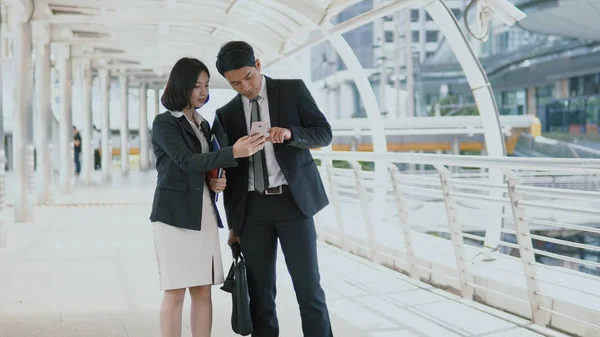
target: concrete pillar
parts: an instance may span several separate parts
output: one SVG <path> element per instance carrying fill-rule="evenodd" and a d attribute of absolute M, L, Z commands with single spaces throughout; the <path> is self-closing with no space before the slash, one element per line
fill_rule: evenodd
<path fill-rule="evenodd" d="M 6 196 L 6 152 L 5 143 L 4 120 L 3 97 L 3 69 L 1 61 L 0 64 L 0 248 L 6 247 L 7 240 L 6 235 L 6 231 L 4 225 L 5 220 L 6 204 L 5 196 Z M 4 32 L 0 30 L 0 35 Z M 0 36 L 1 41 L 2 36 Z"/>
<path fill-rule="evenodd" d="M 343 119 L 350 118 L 354 115 L 355 111 L 355 103 L 354 93 L 351 84 L 343 81 L 340 85 L 340 107 L 339 105 L 340 117 Z"/>
<path fill-rule="evenodd" d="M 415 102 L 414 79 L 414 66 L 412 37 L 411 22 L 411 9 L 407 8 L 405 12 L 405 22 L 404 26 L 406 43 L 405 58 L 406 56 L 406 88 L 407 96 L 406 117 L 415 117 Z M 422 35 L 422 39 L 424 39 L 424 35 Z M 424 11 L 421 8 L 420 11 Z"/>
<path fill-rule="evenodd" d="M 32 100 L 33 84 L 32 61 L 32 29 L 30 23 L 16 22 L 15 27 L 13 59 L 14 73 L 13 84 L 15 88 L 14 94 L 15 112 L 15 124 L 13 133 L 14 139 L 14 158 L 16 178 L 16 197 L 14 206 L 16 222 L 29 222 L 33 220 L 34 205 L 33 200 L 34 172 L 33 111 Z"/>
<path fill-rule="evenodd" d="M 155 115 L 157 115 L 161 112 L 160 109 L 160 102 L 159 89 L 157 88 L 155 89 L 154 90 L 154 103 Z"/>
<path fill-rule="evenodd" d="M 52 196 L 52 157 L 53 147 L 52 124 L 51 89 L 52 85 L 51 80 L 51 65 L 49 35 L 48 26 L 44 25 L 35 25 L 34 27 L 36 37 L 35 46 L 36 59 L 35 66 L 35 109 L 37 117 L 36 129 L 37 177 L 37 199 L 39 203 L 44 204 L 51 202 Z"/>
<path fill-rule="evenodd" d="M 161 105 L 159 93 L 160 89 L 157 87 L 153 90 L 154 104 L 154 112 L 155 116 L 161 113 Z M 150 133 L 149 141 L 149 156 L 150 164 L 151 168 L 155 168 L 156 160 L 153 147 L 151 134 Z M 150 131 L 151 133 L 151 125 L 150 127 Z"/>
<path fill-rule="evenodd" d="M 147 93 L 148 89 L 147 84 L 144 83 L 139 86 L 139 150 L 140 148 L 139 157 L 139 163 L 141 171 L 147 171 L 149 168 L 149 135 L 148 124 Z"/>
<path fill-rule="evenodd" d="M 328 91 L 328 99 L 329 109 L 328 109 L 331 114 L 332 117 L 337 119 L 341 117 L 339 111 L 339 107 L 337 104 L 337 92 L 338 91 L 333 88 L 329 88 Z"/>
<path fill-rule="evenodd" d="M 316 102 L 319 107 L 324 113 L 328 118 L 333 118 L 333 116 L 331 116 L 331 111 L 327 110 L 329 109 L 328 98 L 328 90 L 324 88 L 320 87 L 315 87 L 314 94 L 314 98 Z"/>
<path fill-rule="evenodd" d="M 538 113 L 537 108 L 537 88 L 535 87 L 529 87 L 531 88 L 527 88 L 526 95 L 527 93 L 526 104 L 526 114 L 535 115 L 537 116 Z"/>
<path fill-rule="evenodd" d="M 129 158 L 129 132 L 128 109 L 128 79 L 126 75 L 119 75 L 120 82 L 121 96 L 121 116 L 122 118 L 121 123 L 120 136 L 121 142 L 120 146 L 121 152 L 120 156 L 121 158 L 121 170 L 122 176 L 128 176 L 129 172 L 128 162 Z"/>
<path fill-rule="evenodd" d="M 424 8 L 420 8 L 419 11 L 419 29 L 420 39 L 418 48 L 419 52 L 419 60 L 422 65 L 425 59 L 426 53 L 425 45 L 426 47 L 426 32 L 425 28 L 426 22 L 426 16 L 427 12 Z"/>
<path fill-rule="evenodd" d="M 396 92 L 395 104 L 394 111 L 394 115 L 397 119 L 402 116 L 401 107 L 400 96 L 400 88 L 402 68 L 402 58 L 399 56 L 401 48 L 401 44 L 399 30 L 399 26 L 401 22 L 401 12 L 399 11 L 394 14 L 393 19 L 393 24 L 394 28 L 393 32 L 394 38 L 394 49 L 396 54 L 398 54 L 394 59 L 394 73 L 395 79 L 394 88 Z M 404 29 L 406 35 L 410 33 L 410 28 L 408 31 Z M 410 20 L 410 17 L 407 18 Z"/>
<path fill-rule="evenodd" d="M 72 192 L 73 183 L 74 165 L 73 133 L 72 110 L 72 70 L 69 45 L 62 46 L 58 57 L 58 61 L 60 81 L 60 88 L 61 110 L 59 123 L 60 141 L 60 183 L 62 192 L 68 194 Z"/>
<path fill-rule="evenodd" d="M 94 164 L 93 134 L 92 113 L 92 72 L 90 60 L 81 60 L 82 108 L 82 125 L 81 129 L 82 149 L 81 155 L 82 171 L 82 175 L 85 186 L 90 186 L 93 180 Z"/>
<path fill-rule="evenodd" d="M 556 99 L 564 99 L 568 98 L 570 94 L 569 91 L 569 80 L 567 79 L 560 79 L 562 80 L 557 80 L 555 83 L 555 90 L 554 95 Z"/>
<path fill-rule="evenodd" d="M 380 88 L 379 86 L 380 91 L 379 93 L 380 99 L 380 103 L 379 105 L 381 110 L 381 114 L 386 117 L 389 112 L 387 108 L 386 99 L 387 101 L 386 94 L 386 90 L 388 78 L 387 73 L 385 68 L 385 64 L 382 64 L 380 68 Z"/>
<path fill-rule="evenodd" d="M 102 178 L 105 182 L 111 180 L 112 152 L 111 141 L 110 118 L 110 112 L 109 108 L 110 104 L 110 82 L 109 71 L 106 69 L 99 69 L 98 76 L 100 81 L 101 103 L 102 118 L 101 133 L 101 154 Z"/>

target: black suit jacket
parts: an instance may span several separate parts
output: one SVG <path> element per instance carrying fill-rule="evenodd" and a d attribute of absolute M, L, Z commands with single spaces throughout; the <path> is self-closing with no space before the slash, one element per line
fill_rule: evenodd
<path fill-rule="evenodd" d="M 271 126 L 290 128 L 293 138 L 282 144 L 274 144 L 275 157 L 287 181 L 292 195 L 298 207 L 305 216 L 310 217 L 314 215 L 329 203 L 328 199 L 315 163 L 309 149 L 327 146 L 331 143 L 332 137 L 331 127 L 323 114 L 318 107 L 306 86 L 302 80 L 281 80 L 265 77 L 269 107 Z M 248 191 L 249 158 L 239 158 L 237 167 L 227 170 L 227 186 L 224 192 L 224 202 L 229 228 L 233 228 L 236 235 L 241 233 L 244 221 Z M 217 110 L 213 130 L 223 130 L 229 144 L 233 144 L 248 133 L 241 95 L 237 95 L 229 103 Z"/>
<path fill-rule="evenodd" d="M 195 230 L 201 230 L 203 191 L 206 178 L 205 172 L 216 168 L 235 166 L 236 162 L 233 155 L 232 147 L 227 147 L 215 152 L 203 153 L 200 142 L 185 116 L 176 118 L 168 111 L 155 116 L 152 127 L 152 142 L 156 158 L 157 182 L 150 218 L 151 221 L 160 221 L 173 226 Z M 201 125 L 201 129 L 210 145 L 210 127 L 205 120 Z M 215 195 L 211 190 L 212 201 Z M 219 218 L 219 226 L 223 227 Z"/>

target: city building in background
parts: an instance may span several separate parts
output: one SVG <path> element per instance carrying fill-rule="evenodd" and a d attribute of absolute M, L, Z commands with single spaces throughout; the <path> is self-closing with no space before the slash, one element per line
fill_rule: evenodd
<path fill-rule="evenodd" d="M 529 16 L 517 25 L 509 27 L 495 21 L 482 42 L 469 34 L 468 38 L 491 82 L 500 113 L 504 115 L 535 115 L 540 118 L 544 132 L 596 133 L 600 119 L 600 42 L 592 30 L 585 27 L 594 22 L 586 13 L 585 4 L 555 4 L 539 5 L 539 1 L 523 0 L 510 0 Z M 417 116 L 478 115 L 473 96 L 456 57 L 436 24 L 422 7 L 390 15 L 348 32 L 344 36 L 358 57 L 376 94 L 382 115 L 388 118 Z M 330 45 L 326 42 L 311 49 L 311 76 L 318 91 L 318 99 L 331 118 L 343 119 L 365 117 L 365 111 L 357 90 L 343 63 Z M 474 7 L 469 10 L 466 27 L 463 16 L 471 0 L 447 0 L 447 5 L 465 30 L 474 30 Z M 354 5 L 333 18 L 334 24 L 346 21 L 388 1 L 381 0 L 365 0 Z M 556 25 L 543 24 L 548 14 L 561 18 L 578 17 L 581 22 L 569 24 L 570 20 L 558 20 Z M 406 100 L 409 92 L 414 99 L 414 109 Z"/>

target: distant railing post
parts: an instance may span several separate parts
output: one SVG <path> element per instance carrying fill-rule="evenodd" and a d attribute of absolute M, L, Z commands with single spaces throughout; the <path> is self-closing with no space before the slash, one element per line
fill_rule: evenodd
<path fill-rule="evenodd" d="M 412 238 L 410 224 L 408 223 L 406 206 L 405 201 L 405 196 L 399 185 L 398 177 L 399 171 L 398 167 L 393 163 L 389 165 L 389 170 L 393 187 L 395 194 L 395 198 L 399 221 L 400 226 L 403 234 L 404 241 L 408 266 L 407 272 L 411 278 L 418 278 L 416 261 L 412 242 Z"/>
<path fill-rule="evenodd" d="M 5 226 L 4 220 L 5 221 L 5 207 L 6 183 L 6 158 L 4 149 L 0 149 L 0 248 L 6 247 L 7 242 Z"/>
<path fill-rule="evenodd" d="M 363 177 L 362 168 L 359 162 L 350 162 L 354 170 L 358 195 L 364 220 L 365 227 L 367 234 L 367 243 L 369 247 L 368 258 L 374 261 L 376 261 L 375 237 L 374 228 L 370 214 L 370 204 L 366 188 L 364 184 Z"/>
<path fill-rule="evenodd" d="M 524 220 L 525 216 L 525 212 L 523 208 L 518 205 L 524 199 L 522 194 L 516 191 L 516 187 L 519 183 L 518 176 L 511 170 L 505 170 L 504 172 L 508 179 L 507 183 L 509 195 L 513 212 L 514 221 L 516 230 L 516 234 L 521 260 L 523 264 L 524 272 L 531 306 L 533 322 L 538 325 L 545 326 L 549 323 L 549 318 L 546 312 L 541 309 L 543 305 L 543 300 L 540 294 L 540 288 L 535 265 L 535 258 L 532 240 L 528 222 Z"/>
<path fill-rule="evenodd" d="M 346 235 L 341 210 L 341 205 L 338 197 L 338 193 L 335 185 L 333 167 L 331 164 L 325 164 L 325 168 L 327 173 L 327 177 L 329 188 L 329 197 L 335 214 L 338 227 L 339 234 L 341 241 L 340 247 L 342 248 L 346 245 Z"/>
<path fill-rule="evenodd" d="M 450 197 L 450 190 L 448 180 L 451 174 L 449 170 L 444 165 L 434 165 L 440 174 L 441 184 L 450 232 L 451 239 L 454 249 L 460 286 L 461 295 L 463 298 L 472 299 L 475 290 L 467 284 L 467 278 L 466 274 L 467 268 L 467 263 L 464 251 L 464 239 L 462 233 L 462 227 L 457 215 L 456 206 L 456 201 Z"/>

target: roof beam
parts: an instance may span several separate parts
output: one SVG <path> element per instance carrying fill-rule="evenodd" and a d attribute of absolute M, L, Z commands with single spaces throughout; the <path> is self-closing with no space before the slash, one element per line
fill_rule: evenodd
<path fill-rule="evenodd" d="M 310 1 L 284 0 L 277 1 L 282 5 L 286 6 L 288 9 L 300 14 L 310 21 L 310 23 L 319 24 L 327 14 L 327 10 L 318 6 L 314 2 Z"/>
<path fill-rule="evenodd" d="M 122 23 L 133 24 L 137 23 L 152 24 L 163 23 L 163 24 L 196 26 L 200 24 L 206 26 L 206 25 L 230 31 L 243 37 L 253 44 L 262 47 L 262 49 L 276 51 L 285 43 L 285 38 L 278 33 L 261 25 L 257 25 L 250 22 L 246 22 L 238 17 L 232 17 L 214 7 L 193 5 L 194 6 L 180 5 L 167 9 L 155 6 L 148 8 L 147 4 L 143 7 L 131 7 L 130 2 L 119 2 L 118 10 L 112 11 L 106 10 L 104 15 L 61 14 L 49 16 L 38 15 L 35 19 L 37 21 L 55 24 L 80 24 L 95 25 Z M 202 21 L 198 20 L 201 13 Z"/>

